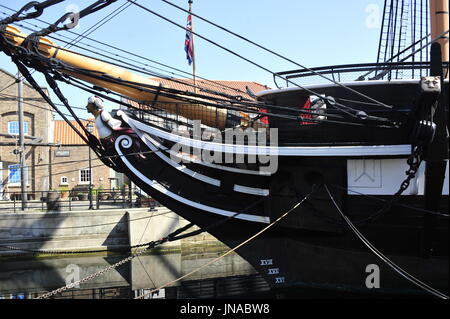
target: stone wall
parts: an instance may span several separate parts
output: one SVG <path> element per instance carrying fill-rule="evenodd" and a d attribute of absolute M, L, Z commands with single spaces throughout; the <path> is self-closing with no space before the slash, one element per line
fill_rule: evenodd
<path fill-rule="evenodd" d="M 29 249 L 66 251 L 89 250 L 114 250 L 161 239 L 177 229 L 186 225 L 188 222 L 163 206 L 150 212 L 148 208 L 139 208 L 124 210 L 119 209 L 70 212 L 24 213 L 0 213 L 0 245 Z M 222 245 L 213 235 L 202 233 L 184 240 L 182 245 L 191 245 L 206 250 L 212 246 Z M 0 256 L 20 254 L 26 254 L 26 251 L 15 251 L 0 247 Z M 180 249 L 181 241 L 164 243 L 163 248 L 169 250 Z M 189 232 L 199 228 L 193 227 L 186 232 Z"/>

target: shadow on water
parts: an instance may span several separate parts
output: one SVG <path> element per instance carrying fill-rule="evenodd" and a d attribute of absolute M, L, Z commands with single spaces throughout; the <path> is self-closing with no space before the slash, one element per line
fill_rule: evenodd
<path fill-rule="evenodd" d="M 54 268 L 41 260 L 37 259 L 29 260 L 25 263 L 29 266 L 25 269 L 20 265 L 24 262 L 7 259 L 0 262 L 0 291 L 8 291 L 23 292 L 29 289 L 33 290 L 35 286 L 42 286 L 50 277 L 56 286 L 65 284 L 65 276 L 61 276 Z M 27 224 L 27 219 L 24 212 L 24 218 L 17 218 L 17 214 L 3 214 L 4 218 L 12 217 L 16 221 L 7 227 L 0 227 L 0 245 L 11 246 L 16 246 L 10 243 L 12 238 L 20 238 L 25 243 L 32 241 L 33 243 L 32 247 L 27 247 L 36 250 L 42 250 L 48 238 L 54 236 L 58 228 L 64 221 L 59 206 L 55 205 L 39 219 Z M 53 222 L 50 228 L 46 222 L 46 218 L 52 218 Z M 56 213 L 60 218 L 54 219 Z M 23 246 L 19 244 L 16 247 L 20 248 Z M 8 250 L 4 248 L 0 248 L 2 250 Z"/>
<path fill-rule="evenodd" d="M 105 253 L 101 255 L 86 254 L 70 255 L 55 255 L 50 258 L 46 255 L 35 257 L 31 256 L 29 251 L 23 252 L 0 247 L 2 254 L 0 258 L 0 295 L 21 294 L 27 294 L 48 291 L 61 287 L 90 275 L 123 259 L 118 253 Z M 72 225 L 68 220 L 77 212 L 64 212 L 60 210 L 58 205 L 53 205 L 52 209 L 43 214 L 39 213 L 27 212 L 20 214 L 2 214 L 2 219 L 0 225 L 0 245 L 29 249 L 36 251 L 43 251 L 55 249 L 64 251 L 66 241 L 73 250 L 70 239 L 75 236 L 85 237 L 89 240 L 89 231 L 84 231 L 83 221 L 75 216 L 74 220 L 79 224 Z M 125 213 L 112 230 L 108 228 L 98 230 L 107 232 L 107 237 L 101 245 L 111 251 L 116 247 L 129 247 L 127 223 L 127 217 Z M 130 278 L 130 271 L 125 267 L 120 268 L 112 274 L 107 274 L 99 281 L 88 282 L 83 288 L 95 287 L 103 285 L 107 287 L 128 285 Z M 72 234 L 72 229 L 78 230 Z M 122 255 L 127 252 L 122 250 Z"/>

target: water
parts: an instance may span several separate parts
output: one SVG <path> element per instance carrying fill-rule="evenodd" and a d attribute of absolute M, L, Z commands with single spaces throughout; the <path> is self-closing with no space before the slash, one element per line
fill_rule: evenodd
<path fill-rule="evenodd" d="M 371 297 L 367 295 L 308 288 L 288 288 L 271 290 L 263 278 L 256 272 L 252 266 L 237 254 L 230 254 L 205 267 L 206 264 L 224 253 L 226 247 L 206 250 L 193 247 L 184 248 L 169 253 L 153 254 L 148 253 L 134 258 L 128 262 L 80 285 L 51 297 L 53 299 L 133 299 L 144 296 L 144 299 L 194 299 L 204 300 L 233 298 L 238 299 L 357 299 Z M 12 257 L 0 259 L 0 299 L 32 299 L 96 273 L 128 257 L 129 255 L 108 253 L 103 255 L 95 254 L 38 258 Z M 381 296 L 388 299 L 395 296 Z M 189 273 L 188 277 L 182 278 Z"/>
<path fill-rule="evenodd" d="M 181 280 L 179 278 L 201 267 L 223 253 L 223 249 L 215 251 L 199 252 L 194 249 L 183 251 L 163 254 L 147 254 L 136 257 L 130 261 L 95 278 L 57 295 L 52 298 L 87 299 L 133 299 L 142 295 L 147 294 L 146 298 L 164 298 L 169 299 L 192 298 L 196 299 L 211 298 L 224 298 L 256 293 L 264 294 L 271 291 L 266 283 L 245 260 L 236 254 L 231 254 Z M 113 254 L 91 255 L 66 256 L 39 258 L 1 258 L 0 263 L 0 299 L 31 299 L 89 276 L 122 260 L 129 255 Z M 148 294 L 149 292 L 166 284 L 169 285 L 156 293 Z"/>

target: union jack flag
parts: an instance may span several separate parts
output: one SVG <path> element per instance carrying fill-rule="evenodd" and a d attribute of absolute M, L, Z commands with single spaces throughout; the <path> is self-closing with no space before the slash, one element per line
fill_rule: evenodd
<path fill-rule="evenodd" d="M 192 24 L 191 15 L 189 14 L 187 18 L 187 24 L 186 29 L 187 29 L 186 33 L 185 46 L 186 57 L 188 61 L 188 62 L 190 66 L 194 58 L 193 44 L 192 33 Z"/>

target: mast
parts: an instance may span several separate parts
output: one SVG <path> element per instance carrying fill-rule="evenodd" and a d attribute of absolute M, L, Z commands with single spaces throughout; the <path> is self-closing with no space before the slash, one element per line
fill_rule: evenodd
<path fill-rule="evenodd" d="M 449 61 L 449 10 L 449 0 L 430 0 L 430 10 L 431 32 L 431 39 L 440 38 L 437 42 L 441 45 L 441 53 L 442 61 L 446 62 Z M 448 70 L 444 70 L 444 76 L 448 79 Z M 442 35 L 444 32 L 448 32 L 446 34 Z"/>
<path fill-rule="evenodd" d="M 442 195 L 443 186 L 449 153 L 447 133 L 448 123 L 444 106 L 447 95 L 440 93 L 435 99 L 431 99 L 422 106 L 432 114 L 431 117 L 435 125 L 434 137 L 426 146 L 424 153 L 422 157 L 425 162 L 425 186 L 424 195 L 425 209 L 436 212 L 439 211 Z M 443 82 L 443 78 L 448 76 L 448 70 L 442 69 L 442 62 L 449 60 L 448 33 L 449 24 L 448 19 L 448 0 L 430 0 L 431 39 L 440 39 L 431 45 L 431 61 L 430 76 L 439 76 L 441 80 L 441 90 L 444 90 Z M 428 258 L 432 256 L 435 244 L 437 220 L 436 215 L 425 214 L 423 220 L 423 233 L 421 241 L 423 257 Z M 447 31 L 445 35 L 442 34 Z"/>

